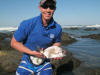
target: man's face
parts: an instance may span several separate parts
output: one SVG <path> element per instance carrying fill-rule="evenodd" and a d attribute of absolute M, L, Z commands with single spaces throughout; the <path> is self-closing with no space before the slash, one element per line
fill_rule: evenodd
<path fill-rule="evenodd" d="M 49 8 L 44 8 L 40 6 L 39 7 L 39 8 L 42 14 L 42 19 L 49 20 L 52 18 L 54 13 L 55 9 L 52 9 L 48 7 Z"/>

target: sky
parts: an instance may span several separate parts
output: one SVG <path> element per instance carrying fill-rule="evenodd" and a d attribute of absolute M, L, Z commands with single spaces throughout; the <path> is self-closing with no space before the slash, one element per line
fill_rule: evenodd
<path fill-rule="evenodd" d="M 100 0 L 56 0 L 57 2 L 57 8 L 54 14 L 54 17 L 55 21 L 62 25 L 87 25 L 100 24 Z M 38 7 L 40 0 L 0 0 L 0 25 L 2 25 L 7 26 L 5 25 L 19 26 L 21 21 L 37 16 L 41 13 L 40 12 L 38 8 Z"/>

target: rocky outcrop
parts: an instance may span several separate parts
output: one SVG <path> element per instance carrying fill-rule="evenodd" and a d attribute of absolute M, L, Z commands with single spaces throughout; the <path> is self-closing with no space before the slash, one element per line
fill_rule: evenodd
<path fill-rule="evenodd" d="M 81 64 L 81 65 L 79 64 L 83 62 L 81 62 L 77 59 L 72 56 L 72 53 L 68 52 L 67 51 L 67 56 L 66 56 L 61 60 L 51 60 L 51 65 L 52 63 L 54 71 L 53 75 L 62 75 L 62 73 L 66 73 L 63 75 L 68 75 L 66 74 L 71 75 L 82 75 L 80 74 L 85 75 L 100 75 L 100 68 L 88 68 Z M 22 55 L 23 54 L 15 50 L 5 51 L 6 50 L 2 51 L 4 50 L 0 51 L 0 75 L 15 75 L 15 72 L 21 60 Z"/>
<path fill-rule="evenodd" d="M 6 50 L 2 51 L 4 50 L 0 51 L 0 74 L 3 75 L 14 75 L 15 72 L 21 60 L 22 55 L 23 54 L 15 50 L 5 51 Z M 68 52 L 67 52 L 66 56 L 61 60 L 51 60 L 51 64 L 53 65 L 54 73 L 53 75 L 61 75 L 62 72 L 67 71 L 67 72 L 71 71 L 76 68 L 80 65 L 80 61 L 74 58 L 73 59 L 72 53 Z"/>
<path fill-rule="evenodd" d="M 62 40 L 62 43 L 61 41 L 62 45 L 67 45 L 72 43 L 76 41 L 76 39 L 75 39 L 71 37 L 70 37 L 68 33 L 62 32 L 62 38 L 61 36 Z"/>
<path fill-rule="evenodd" d="M 69 28 L 72 30 L 78 30 L 80 28 L 74 27 Z"/>
<path fill-rule="evenodd" d="M 1 33 L 0 34 L 0 50 L 11 50 L 12 49 L 10 45 L 11 38 L 11 34 Z"/>
<path fill-rule="evenodd" d="M 21 59 L 22 55 L 22 54 L 15 50 L 9 50 L 11 51 L 7 50 L 1 50 L 0 53 L 0 75 L 15 75 L 15 72 Z"/>
<path fill-rule="evenodd" d="M 96 28 L 87 28 L 83 30 L 87 31 L 95 31 L 99 29 Z"/>
<path fill-rule="evenodd" d="M 78 67 L 79 67 L 79 66 L 81 62 L 77 59 L 72 56 L 72 53 L 68 52 L 67 53 L 65 57 L 64 56 L 62 60 L 51 60 L 51 64 L 53 65 L 53 69 L 54 69 L 53 75 L 60 75 L 64 72 L 71 72 Z"/>
<path fill-rule="evenodd" d="M 100 40 L 100 34 L 94 34 L 86 36 L 81 36 L 81 38 L 89 38 L 93 39 Z"/>

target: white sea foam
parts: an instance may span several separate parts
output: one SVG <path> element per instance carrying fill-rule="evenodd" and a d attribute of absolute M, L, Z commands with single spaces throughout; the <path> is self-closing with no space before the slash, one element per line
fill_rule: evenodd
<path fill-rule="evenodd" d="M 95 24 L 97 25 L 62 25 L 62 28 L 100 28 L 100 24 Z"/>
<path fill-rule="evenodd" d="M 19 27 L 0 27 L 0 31 L 14 31 Z"/>
<path fill-rule="evenodd" d="M 62 28 L 75 28 L 78 27 L 76 28 L 84 27 L 81 25 L 62 25 Z"/>
<path fill-rule="evenodd" d="M 98 24 L 94 25 L 89 25 L 85 27 L 89 27 L 92 28 L 90 27 L 100 28 L 100 25 Z"/>

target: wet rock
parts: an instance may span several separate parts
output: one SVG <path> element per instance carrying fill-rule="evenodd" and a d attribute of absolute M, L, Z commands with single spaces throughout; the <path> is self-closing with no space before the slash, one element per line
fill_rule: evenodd
<path fill-rule="evenodd" d="M 0 40 L 3 40 L 7 37 L 9 36 L 5 33 L 1 33 L 0 31 Z"/>
<path fill-rule="evenodd" d="M 0 50 L 11 50 L 12 49 L 10 45 L 11 37 L 12 37 L 12 33 L 1 33 L 0 31 Z"/>
<path fill-rule="evenodd" d="M 78 68 L 81 62 L 77 59 L 76 60 L 73 56 L 72 58 L 72 53 L 68 52 L 67 51 L 67 55 L 61 60 L 51 60 L 51 63 L 53 67 L 54 73 L 53 71 L 53 75 L 60 75 L 65 72 L 66 72 L 66 73 L 71 71 L 77 68 L 77 66 Z"/>
<path fill-rule="evenodd" d="M 81 36 L 81 38 L 89 38 L 93 39 L 100 40 L 100 34 L 94 34 L 86 36 Z"/>
<path fill-rule="evenodd" d="M 0 55 L 0 74 L 5 75 L 14 75 L 15 72 L 21 60 L 22 54 L 17 51 L 13 50 L 8 51 L 2 50 L 4 51 L 0 51 L 1 52 Z M 61 60 L 51 60 L 51 64 L 53 65 L 54 73 L 53 75 L 58 75 L 62 73 L 63 72 L 67 72 L 71 71 L 76 68 L 80 65 L 80 61 L 72 57 L 72 53 L 68 52 L 67 55 L 68 56 L 66 56 Z"/>
<path fill-rule="evenodd" d="M 76 27 L 73 27 L 69 29 L 73 30 L 78 30 L 78 28 Z"/>
<path fill-rule="evenodd" d="M 0 75 L 14 75 L 15 72 L 21 59 L 22 55 L 22 54 L 17 51 L 13 50 L 7 51 L 3 50 L 1 51 L 0 52 Z"/>
<path fill-rule="evenodd" d="M 83 30 L 87 31 L 95 31 L 99 29 L 96 28 L 87 28 Z"/>
<path fill-rule="evenodd" d="M 63 32 L 62 33 L 62 38 L 61 36 L 62 42 L 61 41 L 62 45 L 67 45 L 72 43 L 76 41 L 77 40 L 73 38 L 68 35 L 67 33 Z"/>
<path fill-rule="evenodd" d="M 0 50 L 10 50 L 14 48 L 11 48 L 10 43 L 10 42 L 3 40 L 1 40 L 0 43 Z"/>

